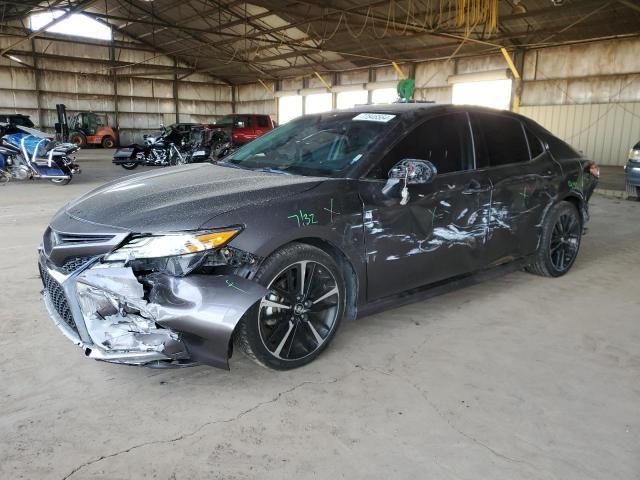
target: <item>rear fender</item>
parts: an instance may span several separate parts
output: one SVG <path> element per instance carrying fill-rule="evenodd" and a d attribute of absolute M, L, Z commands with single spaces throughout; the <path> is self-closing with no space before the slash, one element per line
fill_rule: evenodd
<path fill-rule="evenodd" d="M 129 146 L 131 147 L 126 147 L 118 149 L 115 151 L 113 159 L 113 163 L 117 164 L 124 163 L 129 163 L 133 161 L 137 161 L 136 154 L 141 150 L 135 146 Z"/>

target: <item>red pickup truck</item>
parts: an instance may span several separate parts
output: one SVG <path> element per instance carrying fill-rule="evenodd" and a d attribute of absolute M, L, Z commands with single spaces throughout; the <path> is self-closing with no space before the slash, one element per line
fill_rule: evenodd
<path fill-rule="evenodd" d="M 269 115 L 253 114 L 231 114 L 223 117 L 216 121 L 214 127 L 220 127 L 231 128 L 231 134 L 232 140 L 235 145 L 242 145 L 251 141 L 276 127 Z"/>

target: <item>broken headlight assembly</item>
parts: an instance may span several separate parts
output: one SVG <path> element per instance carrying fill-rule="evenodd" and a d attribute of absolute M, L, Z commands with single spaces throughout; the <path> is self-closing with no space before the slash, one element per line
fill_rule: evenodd
<path fill-rule="evenodd" d="M 123 262 L 135 271 L 155 271 L 164 272 L 177 276 L 186 275 L 196 268 L 209 253 L 225 245 L 241 232 L 241 227 L 232 227 L 221 230 L 189 232 L 179 232 L 135 237 L 103 258 L 103 262 Z"/>

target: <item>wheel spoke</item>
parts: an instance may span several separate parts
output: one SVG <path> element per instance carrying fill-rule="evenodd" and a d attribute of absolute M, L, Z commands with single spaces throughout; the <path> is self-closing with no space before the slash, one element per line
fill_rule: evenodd
<path fill-rule="evenodd" d="M 309 294 L 313 283 L 313 279 L 316 268 L 316 263 L 312 263 L 311 265 L 311 269 L 308 280 L 308 285 L 306 289 L 307 290 L 303 292 L 303 296 L 304 298 L 308 297 Z"/>
<path fill-rule="evenodd" d="M 291 342 L 289 342 L 289 345 L 287 349 L 286 356 L 288 359 L 291 355 L 291 350 L 293 345 L 295 341 L 296 335 L 298 328 L 298 324 L 297 322 L 294 326 L 293 331 L 291 335 Z"/>
<path fill-rule="evenodd" d="M 335 287 L 317 299 L 313 301 L 312 300 L 312 305 L 314 305 L 338 293 L 338 289 L 339 288 Z"/>
<path fill-rule="evenodd" d="M 313 305 L 308 309 L 308 312 L 315 313 L 319 313 L 325 311 L 329 309 L 337 306 L 337 303 L 325 303 Z"/>
<path fill-rule="evenodd" d="M 290 320 L 289 325 L 289 326 L 287 331 L 278 345 L 274 353 L 277 357 L 280 357 L 280 354 L 295 325 Z"/>
<path fill-rule="evenodd" d="M 291 309 L 292 307 L 288 305 L 280 303 L 265 299 L 263 299 L 261 305 L 263 307 L 269 307 L 283 309 Z"/>
<path fill-rule="evenodd" d="M 322 344 L 324 340 L 319 334 L 313 325 L 310 321 L 305 322 L 309 327 L 318 344 L 318 346 Z"/>
<path fill-rule="evenodd" d="M 305 292 L 305 286 L 306 268 L 309 261 L 302 261 L 297 265 L 299 265 L 298 270 L 298 292 L 300 296 L 304 296 Z"/>

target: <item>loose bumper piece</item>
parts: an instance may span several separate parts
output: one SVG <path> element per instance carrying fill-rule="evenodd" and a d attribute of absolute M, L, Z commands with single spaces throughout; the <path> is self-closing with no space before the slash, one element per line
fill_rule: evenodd
<path fill-rule="evenodd" d="M 257 283 L 235 275 L 193 275 L 185 277 L 174 277 L 166 274 L 156 273 L 138 279 L 130 267 L 111 267 L 93 261 L 69 276 L 58 270 L 41 254 L 40 261 L 41 275 L 45 286 L 44 299 L 48 312 L 65 336 L 84 349 L 87 356 L 104 361 L 140 365 L 163 361 L 192 361 L 228 369 L 231 339 L 235 327 L 247 310 L 266 294 L 266 289 Z"/>

